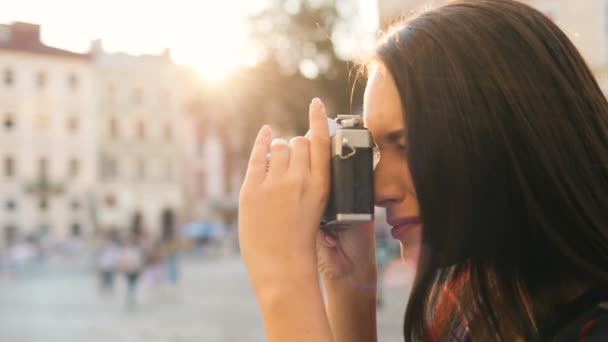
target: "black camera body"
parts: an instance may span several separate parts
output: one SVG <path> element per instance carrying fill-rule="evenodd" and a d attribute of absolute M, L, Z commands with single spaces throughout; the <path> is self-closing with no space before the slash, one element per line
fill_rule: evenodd
<path fill-rule="evenodd" d="M 345 229 L 353 224 L 374 221 L 374 181 L 373 177 L 375 152 L 375 145 L 369 131 L 363 127 L 362 117 L 358 115 L 349 115 L 337 115 L 335 121 L 339 126 L 333 125 L 336 129 L 331 136 L 330 191 L 328 203 L 321 222 L 321 229 L 326 230 L 334 230 Z"/>

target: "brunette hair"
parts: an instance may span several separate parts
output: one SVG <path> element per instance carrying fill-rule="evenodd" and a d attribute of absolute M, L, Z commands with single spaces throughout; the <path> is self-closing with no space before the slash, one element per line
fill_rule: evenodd
<path fill-rule="evenodd" d="M 473 340 L 512 340 L 515 336 L 532 339 L 550 336 L 553 328 L 543 325 L 542 317 L 553 311 L 571 296 L 593 286 L 605 286 L 608 282 L 608 103 L 589 68 L 571 41 L 552 21 L 540 12 L 522 3 L 505 0 L 457 1 L 422 13 L 399 24 L 381 39 L 375 51 L 375 60 L 389 71 L 399 91 L 408 135 L 408 160 L 417 194 L 423 223 L 422 244 L 415 284 L 411 292 L 404 323 L 404 333 L 406 341 L 460 339 L 459 329 L 466 329 Z M 447 307 L 446 293 L 453 299 Z"/>

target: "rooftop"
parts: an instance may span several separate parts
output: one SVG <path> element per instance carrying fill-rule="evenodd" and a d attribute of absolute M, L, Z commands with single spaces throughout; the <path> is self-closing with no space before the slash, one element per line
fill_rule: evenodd
<path fill-rule="evenodd" d="M 91 59 L 90 54 L 84 54 L 56 48 L 45 45 L 40 39 L 40 25 L 21 22 L 15 22 L 8 25 L 0 25 L 0 50 L 9 50 L 37 54 L 52 55 L 52 56 L 72 58 L 87 60 Z"/>

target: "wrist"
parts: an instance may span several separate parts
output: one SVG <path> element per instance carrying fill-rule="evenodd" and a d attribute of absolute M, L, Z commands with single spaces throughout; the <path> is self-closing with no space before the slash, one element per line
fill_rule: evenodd
<path fill-rule="evenodd" d="M 375 264 L 363 268 L 359 268 L 357 271 L 344 275 L 326 274 L 322 274 L 322 281 L 326 287 L 339 289 L 348 288 L 353 290 L 368 291 L 375 290 L 377 282 L 378 276 L 377 268 Z"/>
<path fill-rule="evenodd" d="M 324 305 L 318 277 L 314 277 L 301 282 L 295 282 L 267 288 L 262 291 L 257 292 L 265 329 L 267 341 L 284 341 L 288 340 L 309 341 L 332 341 L 332 333 Z"/>
<path fill-rule="evenodd" d="M 302 291 L 311 291 L 316 287 L 320 292 L 319 281 L 319 276 L 314 263 L 300 263 L 297 265 L 292 264 L 288 266 L 282 267 L 275 264 L 268 264 L 266 270 L 257 274 L 257 281 L 252 281 L 256 294 L 261 305 L 273 305 L 282 301 L 287 297 L 295 296 Z"/>
<path fill-rule="evenodd" d="M 364 341 L 368 342 L 377 340 L 376 324 L 377 290 L 377 280 L 376 273 L 373 272 L 364 276 L 355 279 L 350 277 L 346 278 L 336 278 L 324 280 L 325 298 L 326 310 L 334 338 L 334 340 L 339 342 L 346 341 L 352 342 L 357 341 Z"/>

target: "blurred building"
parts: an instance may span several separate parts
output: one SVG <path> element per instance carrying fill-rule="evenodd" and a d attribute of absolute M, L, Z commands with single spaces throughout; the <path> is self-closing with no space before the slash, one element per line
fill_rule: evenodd
<path fill-rule="evenodd" d="M 208 122 L 192 112 L 188 105 L 200 90 L 200 85 L 189 70 L 172 62 L 169 49 L 158 55 L 133 55 L 105 52 L 100 41 L 93 41 L 89 53 L 76 53 L 47 46 L 40 41 L 40 25 L 24 23 L 0 25 L 0 243 L 32 236 L 49 236 L 60 241 L 72 236 L 90 235 L 99 230 L 117 229 L 126 233 L 135 227 L 158 236 L 168 221 L 178 224 L 197 219 L 204 219 L 231 209 L 236 187 L 229 185 L 241 179 L 225 174 L 235 160 L 230 153 L 230 132 Z"/>
<path fill-rule="evenodd" d="M 237 149 L 243 145 L 243 130 L 241 117 L 244 111 L 239 105 L 240 102 L 234 93 L 242 91 L 228 86 L 232 91 L 226 92 L 223 87 L 213 87 L 200 80 L 194 80 L 191 89 L 198 89 L 198 93 L 191 97 L 192 101 L 189 104 L 189 111 L 194 121 L 195 137 L 187 151 L 189 156 L 187 160 L 189 170 L 186 193 L 189 202 L 186 208 L 188 216 L 196 220 L 213 221 L 219 221 L 230 224 L 236 213 L 238 193 L 244 174 L 244 170 L 246 161 Z"/>
<path fill-rule="evenodd" d="M 59 237 L 82 234 L 86 230 L 92 229 L 90 200 L 96 176 L 95 103 L 95 78 L 93 65 L 89 55 L 75 53 L 46 46 L 40 41 L 40 26 L 19 22 L 8 25 L 0 25 L 0 115 L 2 122 L 0 129 L 0 156 L 2 164 L 0 175 L 0 226 L 3 231 L 3 238 L 10 240 L 17 236 L 36 235 L 52 232 Z"/>
<path fill-rule="evenodd" d="M 154 235 L 161 234 L 163 215 L 182 216 L 182 209 L 187 201 L 184 195 L 184 181 L 188 171 L 188 147 L 192 145 L 194 129 L 186 112 L 183 70 L 172 62 L 169 49 L 158 55 L 145 55 L 135 56 L 122 53 L 106 53 L 100 41 L 94 41 L 90 49 L 94 60 L 98 88 L 99 148 L 96 153 L 99 161 L 99 181 L 97 189 L 97 219 L 100 229 L 130 229 L 136 225 Z"/>
<path fill-rule="evenodd" d="M 554 20 L 576 45 L 594 72 L 598 81 L 604 92 L 608 94 L 608 2 L 603 0 L 587 0 L 583 1 L 561 0 L 521 0 L 538 9 Z M 448 2 L 444 0 L 378 0 L 380 20 L 381 25 L 385 26 L 402 16 L 406 16 L 413 11 L 426 6 L 430 7 Z"/>

